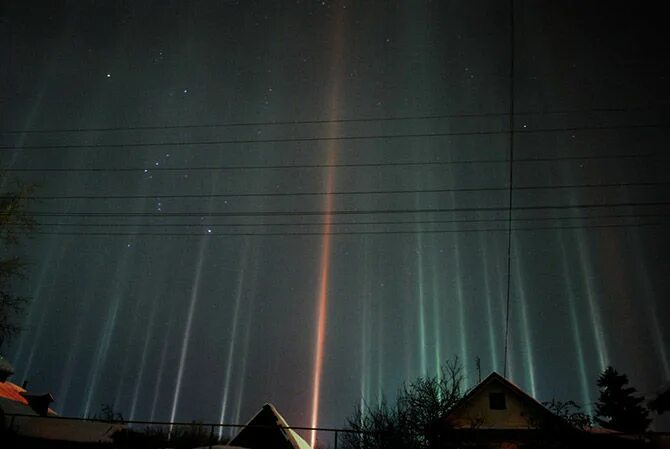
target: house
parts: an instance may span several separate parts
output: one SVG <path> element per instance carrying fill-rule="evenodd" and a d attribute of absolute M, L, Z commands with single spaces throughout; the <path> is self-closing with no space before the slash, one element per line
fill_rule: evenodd
<path fill-rule="evenodd" d="M 453 406 L 448 415 L 435 425 L 434 434 L 435 448 L 456 448 L 467 447 L 515 449 L 537 447 L 561 448 L 566 447 L 613 448 L 644 447 L 644 442 L 639 439 L 624 438 L 618 434 L 598 432 L 576 428 L 552 412 L 534 398 L 510 381 L 496 372 L 492 372 Z"/>
<path fill-rule="evenodd" d="M 265 404 L 261 409 L 237 434 L 229 443 L 230 446 L 236 446 L 253 449 L 311 449 L 310 445 L 293 429 L 289 429 L 286 421 L 272 404 Z"/>
<path fill-rule="evenodd" d="M 0 357 L 0 443 L 10 442 L 13 447 L 66 447 L 73 443 L 86 444 L 111 443 L 113 434 L 123 429 L 122 425 L 115 423 L 93 422 L 61 418 L 49 405 L 55 400 L 50 393 L 38 394 L 26 390 L 26 384 L 19 386 L 7 380 L 15 372 L 8 361 Z"/>
<path fill-rule="evenodd" d="M 21 387 L 9 381 L 8 378 L 14 374 L 14 370 L 10 363 L 5 359 L 0 356 L 0 421 L 7 421 L 11 415 L 44 416 L 48 416 L 55 415 L 55 412 L 49 408 L 49 404 L 53 402 L 53 397 L 49 394 L 37 394 L 28 392 L 25 388 L 27 384 Z"/>
<path fill-rule="evenodd" d="M 557 423 L 559 418 L 551 412 L 547 408 L 510 381 L 496 372 L 492 373 L 464 396 L 451 410 L 446 419 L 447 424 L 452 428 L 459 429 L 471 429 L 508 430 L 539 428 L 539 427 Z"/>

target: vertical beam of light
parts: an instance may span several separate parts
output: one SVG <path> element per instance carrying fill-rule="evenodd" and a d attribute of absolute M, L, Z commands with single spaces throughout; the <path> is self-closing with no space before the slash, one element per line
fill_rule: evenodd
<path fill-rule="evenodd" d="M 322 376 L 323 355 L 325 338 L 326 317 L 328 297 L 328 284 L 330 265 L 331 224 L 332 216 L 326 215 L 322 248 L 319 291 L 318 295 L 316 340 L 313 382 L 311 427 L 317 427 L 318 421 L 321 376 Z M 327 192 L 333 192 L 333 170 L 328 168 L 327 179 Z M 326 212 L 332 211 L 332 195 L 328 194 L 326 197 L 324 208 Z M 328 164 L 334 164 L 334 152 L 332 148 L 329 151 Z M 311 446 L 315 448 L 316 438 L 316 430 L 312 430 L 311 437 Z"/>
<path fill-rule="evenodd" d="M 235 424 L 241 424 L 242 405 L 244 401 L 244 396 L 246 380 L 247 377 L 246 372 L 248 364 L 248 357 L 250 344 L 252 324 L 252 315 L 251 311 L 248 315 L 247 323 L 244 338 L 244 343 L 241 360 L 241 364 L 242 368 L 239 380 L 239 384 L 237 389 L 238 393 L 233 420 Z"/>
<path fill-rule="evenodd" d="M 132 358 L 128 350 L 135 347 L 134 343 L 138 334 L 143 326 L 138 326 L 138 321 L 139 312 L 144 301 L 141 300 L 136 302 L 132 312 L 132 318 L 129 332 L 127 332 L 128 340 L 131 344 L 126 343 L 125 352 L 122 357 L 123 359 L 121 363 L 120 374 L 117 381 L 116 390 L 112 404 L 112 409 L 117 410 L 121 409 L 120 404 L 122 394 L 123 394 L 125 383 L 128 377 L 127 373 L 129 364 L 133 364 L 131 362 Z M 139 382 L 139 378 L 136 383 L 136 386 Z M 142 325 L 146 324 L 143 320 Z"/>
<path fill-rule="evenodd" d="M 244 402 L 245 385 L 247 377 L 248 359 L 251 342 L 251 331 L 253 324 L 253 313 L 255 309 L 256 294 L 256 290 L 258 283 L 258 270 L 257 261 L 263 258 L 258 245 L 254 245 L 250 262 L 250 266 L 248 270 L 251 274 L 251 278 L 249 284 L 250 288 L 247 295 L 245 295 L 247 312 L 247 320 L 240 359 L 240 363 L 241 369 L 237 370 L 239 377 L 239 384 L 237 389 L 237 394 L 235 410 L 233 416 L 233 424 L 241 424 L 241 419 L 242 405 Z"/>
<path fill-rule="evenodd" d="M 177 375 L 170 416 L 170 423 L 174 422 L 181 393 L 181 386 L 190 342 L 192 322 L 199 294 L 200 283 L 205 256 L 205 244 L 207 237 L 203 237 L 200 242 L 194 280 L 192 286 L 189 304 L 180 353 Z M 170 424 L 170 432 L 172 429 L 172 424 Z"/>
<path fill-rule="evenodd" d="M 232 322 L 229 340 L 223 390 L 219 420 L 219 424 L 224 424 L 227 410 L 231 379 L 235 347 L 237 346 L 237 332 L 241 300 L 243 296 L 243 291 L 248 253 L 246 241 L 243 247 L 243 252 L 241 261 L 239 266 L 239 270 L 235 295 L 235 301 L 232 318 Z M 224 428 L 221 426 L 218 433 L 220 440 L 223 436 L 223 432 Z"/>
<path fill-rule="evenodd" d="M 524 363 L 527 368 L 526 373 L 528 379 L 531 396 L 537 399 L 537 394 L 535 374 L 535 368 L 533 350 L 531 339 L 527 308 L 527 300 L 525 288 L 523 280 L 523 268 L 517 253 L 518 243 L 513 246 L 513 259 L 516 266 L 513 271 L 515 275 L 519 301 L 519 309 L 521 317 L 521 336 L 524 346 L 524 352 L 525 358 Z"/>
<path fill-rule="evenodd" d="M 574 231 L 578 256 L 577 261 L 577 267 L 572 267 L 571 272 L 577 272 L 581 274 L 580 278 L 583 282 L 590 317 L 597 354 L 599 371 L 602 372 L 607 367 L 609 358 L 605 340 L 604 331 L 601 318 L 600 311 L 596 303 L 597 296 L 593 279 L 595 278 L 590 257 L 590 250 L 586 246 L 586 241 L 587 237 L 584 229 L 578 229 Z M 575 176 L 573 171 L 569 171 L 565 168 L 561 174 L 562 182 L 572 183 L 580 181 Z M 570 194 L 568 200 L 571 205 L 580 202 L 576 194 Z"/>
<path fill-rule="evenodd" d="M 170 423 L 174 422 L 181 394 L 181 387 L 190 343 L 192 323 L 199 297 L 199 293 L 201 285 L 201 279 L 205 257 L 205 250 L 208 238 L 205 234 L 200 240 L 194 277 L 193 284 L 192 284 L 186 323 L 182 340 L 182 342 L 175 386 L 170 414 Z M 213 195 L 216 191 L 219 178 L 215 176 L 211 179 L 210 192 Z M 209 199 L 207 210 L 212 210 L 214 206 L 214 196 Z M 171 423 L 168 435 L 171 435 L 172 427 Z"/>
<path fill-rule="evenodd" d="M 417 225 L 416 251 L 417 257 L 418 283 L 418 287 L 417 291 L 418 297 L 418 314 L 419 352 L 420 369 L 421 376 L 427 376 L 427 361 L 426 338 L 425 300 L 423 262 L 423 237 L 420 225 Z"/>
<path fill-rule="evenodd" d="M 576 307 L 575 300 L 575 282 L 573 277 L 571 268 L 568 263 L 568 255 L 565 240 L 565 231 L 558 231 L 561 254 L 563 274 L 566 281 L 567 289 L 567 299 L 570 312 L 572 333 L 576 350 L 577 364 L 579 369 L 580 385 L 582 396 L 581 400 L 586 412 L 592 414 L 592 407 L 589 383 L 589 377 L 587 373 L 582 339 Z"/>
<path fill-rule="evenodd" d="M 32 342 L 29 346 L 27 358 L 25 362 L 22 360 L 24 355 L 24 348 L 26 344 L 27 336 L 31 334 L 25 331 L 20 333 L 17 350 L 14 356 L 14 363 L 17 368 L 17 372 L 21 372 L 23 377 L 19 380 L 22 384 L 30 373 L 35 354 L 42 344 L 41 337 L 49 308 L 48 299 L 55 283 L 57 277 L 55 273 L 50 281 L 50 286 L 44 294 L 44 284 L 48 274 L 53 267 L 53 259 L 59 260 L 64 257 L 66 245 L 62 243 L 55 249 L 56 239 L 50 239 L 50 243 L 46 255 L 42 261 L 42 266 L 39 274 L 36 279 L 35 288 L 31 295 L 35 299 L 29 302 L 28 309 L 24 323 L 24 328 L 33 330 L 35 333 Z M 31 324 L 35 311 L 43 309 L 37 321 L 37 326 L 36 330 L 32 329 Z"/>
<path fill-rule="evenodd" d="M 69 391 L 73 381 L 72 377 L 74 370 L 76 357 L 79 353 L 83 320 L 77 320 L 75 327 L 73 339 L 73 343 L 68 346 L 67 356 L 64 368 L 60 376 L 61 380 L 59 387 L 57 391 L 58 405 L 61 414 L 69 414 L 66 412 L 68 403 Z"/>
<path fill-rule="evenodd" d="M 129 270 L 129 263 L 130 253 L 125 252 L 117 263 L 116 274 L 114 278 L 112 296 L 112 304 L 109 310 L 105 328 L 92 372 L 92 381 L 87 391 L 87 397 L 84 409 L 84 416 L 87 416 L 90 411 L 91 401 L 96 393 L 101 377 L 101 373 L 104 369 L 109 351 L 116 328 L 116 324 L 118 313 L 124 298 L 123 285 L 125 285 Z M 112 407 L 116 408 L 127 367 L 127 354 L 122 364 L 120 371 L 120 375 L 117 376 L 117 389 L 114 401 Z M 130 334 L 135 332 L 134 324 Z"/>
<path fill-rule="evenodd" d="M 323 231 L 322 249 L 320 265 L 319 284 L 317 299 L 316 337 L 315 342 L 313 382 L 311 427 L 318 427 L 320 391 L 321 384 L 328 300 L 328 286 L 330 267 L 331 225 L 332 217 L 329 213 L 333 210 L 333 205 L 334 171 L 333 167 L 326 169 L 326 190 L 327 194 L 324 199 L 323 209 L 326 213 Z M 339 72 L 343 66 L 342 62 L 344 33 L 343 27 L 344 21 L 342 16 L 344 9 L 339 7 L 338 14 L 334 18 L 334 27 L 332 35 L 333 45 L 331 57 L 330 80 L 332 86 L 328 101 L 330 119 L 337 119 L 340 110 L 339 105 L 340 85 L 342 77 Z M 335 140 L 330 140 L 326 148 L 328 166 L 336 163 L 336 151 Z M 334 122 L 328 125 L 328 135 L 334 137 L 338 134 L 339 126 Z M 310 437 L 311 446 L 314 447 L 316 442 L 316 430 L 313 430 Z"/>
<path fill-rule="evenodd" d="M 31 99 L 31 107 L 23 126 L 19 129 L 32 129 L 42 107 L 43 101 L 50 87 L 46 83 L 42 83 L 38 89 L 34 100 Z M 5 169 L 14 167 L 18 156 L 24 152 L 20 149 L 25 143 L 28 135 L 24 133 L 18 134 L 18 140 L 12 144 L 16 148 L 10 151 L 11 158 L 9 162 L 4 161 Z M 57 60 L 55 51 L 51 51 L 47 54 L 51 55 L 47 68 L 42 73 L 42 80 L 53 80 L 52 75 L 54 71 L 54 62 Z M 72 14 L 67 17 L 67 21 L 63 29 L 68 30 L 72 30 L 72 23 L 79 14 Z M 2 176 L 0 179 L 0 190 L 4 192 L 7 184 L 11 182 L 9 176 Z M 51 41 L 53 48 L 58 48 L 64 42 L 55 42 Z M 70 36 L 66 30 L 61 36 Z M 50 240 L 56 240 L 53 236 Z M 2 150 L 6 154 L 7 150 Z"/>
<path fill-rule="evenodd" d="M 123 251 L 122 256 L 118 258 L 116 262 L 115 275 L 111 280 L 112 285 L 111 298 L 112 304 L 108 315 L 107 322 L 112 324 L 105 327 L 105 331 L 101 342 L 102 346 L 98 350 L 98 355 L 95 360 L 94 368 L 92 372 L 93 380 L 89 389 L 87 389 L 87 397 L 84 416 L 87 416 L 90 411 L 91 404 L 90 402 L 96 393 L 100 379 L 100 373 L 107 362 L 107 357 L 109 350 L 116 328 L 115 324 L 118 313 L 125 296 L 124 288 L 128 283 L 128 276 L 131 271 L 130 267 L 130 263 L 137 254 L 133 251 Z M 127 367 L 127 361 L 128 357 L 126 356 L 123 361 L 123 365 L 121 369 L 121 374 L 116 378 L 118 387 L 113 406 L 115 408 L 125 376 L 125 371 Z M 132 211 L 138 213 L 145 210 L 148 199 L 143 199 L 133 203 Z M 133 246 L 136 241 L 136 237 L 131 237 L 131 241 Z M 146 192 L 147 187 L 145 186 L 139 191 L 142 193 Z M 131 230 L 136 231 L 140 228 L 133 226 Z M 135 325 L 132 332 L 134 332 Z"/>
<path fill-rule="evenodd" d="M 586 235 L 583 229 L 576 230 L 579 256 L 579 265 L 581 266 L 582 278 L 586 287 L 586 293 L 596 346 L 599 364 L 599 371 L 603 371 L 607 367 L 609 358 L 600 311 L 596 303 L 596 294 L 593 280 L 595 276 L 590 258 L 590 251 L 585 244 Z"/>
<path fill-rule="evenodd" d="M 440 265 L 436 255 L 433 254 L 431 270 L 432 284 L 433 331 L 434 333 L 433 337 L 435 342 L 434 350 L 435 372 L 436 378 L 439 380 L 442 376 L 442 365 L 444 362 L 442 348 L 442 335 L 441 331 L 442 321 L 442 315 L 440 305 L 440 289 L 439 280 L 441 275 L 438 269 Z"/>
<path fill-rule="evenodd" d="M 384 334 L 383 329 L 384 317 L 383 302 L 379 301 L 378 313 L 376 318 L 377 332 L 377 342 L 376 340 L 377 353 L 376 388 L 377 405 L 381 406 L 384 397 L 383 392 L 383 381 L 384 359 Z"/>
<path fill-rule="evenodd" d="M 456 304 L 458 320 L 458 330 L 457 334 L 459 338 L 458 344 L 460 348 L 460 352 L 459 356 L 462 363 L 463 373 L 466 385 L 471 381 L 469 374 L 469 368 L 470 361 L 467 341 L 468 339 L 465 306 L 465 298 L 462 277 L 464 275 L 461 264 L 461 237 L 457 233 L 453 233 L 451 238 L 453 243 L 453 258 L 455 266 L 455 271 L 454 282 L 456 290 Z M 458 208 L 458 202 L 454 192 L 450 192 L 449 196 L 451 205 Z M 457 181 L 451 169 L 447 175 L 451 185 L 458 185 Z"/>
<path fill-rule="evenodd" d="M 467 340 L 465 309 L 464 291 L 461 278 L 463 274 L 461 268 L 461 261 L 459 237 L 456 234 L 453 238 L 454 248 L 454 260 L 456 267 L 455 271 L 456 275 L 454 279 L 457 297 L 458 330 L 460 351 L 460 356 L 462 363 L 464 379 L 466 380 L 466 385 L 471 381 L 468 368 L 470 361 Z"/>
<path fill-rule="evenodd" d="M 488 324 L 488 332 L 489 346 L 491 365 L 491 370 L 496 370 L 496 365 L 498 358 L 496 339 L 495 334 L 494 318 L 492 302 L 491 273 L 491 267 L 489 250 L 486 238 L 484 237 L 488 234 L 479 231 L 479 243 L 480 247 L 481 261 L 484 267 L 483 273 L 484 279 L 484 286 L 486 311 Z"/>
<path fill-rule="evenodd" d="M 86 299 L 93 297 L 96 284 L 92 283 L 86 283 L 86 288 L 81 290 L 79 295 L 79 303 L 75 306 L 80 319 L 75 320 L 73 341 L 68 347 L 66 363 L 64 368 L 60 376 L 61 380 L 60 386 L 57 391 L 58 405 L 62 414 L 66 414 L 69 392 L 73 382 L 73 373 L 75 369 L 77 356 L 80 356 L 80 349 L 82 341 L 82 330 L 86 321 L 83 317 L 91 316 L 92 301 Z M 99 255 L 101 258 L 105 256 Z"/>
<path fill-rule="evenodd" d="M 145 304 L 146 300 L 144 294 L 141 300 L 135 302 L 132 312 L 132 319 L 130 327 L 130 331 L 121 333 L 124 337 L 128 337 L 125 350 L 121 364 L 120 374 L 117 380 L 116 392 L 112 406 L 113 410 L 120 409 L 119 403 L 124 389 L 125 382 L 127 378 L 127 372 L 131 357 L 128 350 L 136 346 L 131 343 L 135 341 L 135 337 L 142 327 L 143 322 L 139 319 L 141 307 Z M 146 209 L 148 201 L 147 199 L 143 199 L 138 202 L 137 211 L 141 211 Z M 123 278 L 125 279 L 129 271 L 127 262 L 124 262 L 123 267 L 124 271 Z M 147 193 L 147 185 L 144 185 L 139 191 L 141 195 Z M 124 261 L 131 258 L 131 253 L 126 252 L 124 255 Z M 131 232 L 138 232 L 139 228 L 137 225 L 130 228 Z M 122 293 L 116 293 L 115 297 L 122 297 Z M 133 252 L 132 255 L 135 260 L 137 253 Z"/>
<path fill-rule="evenodd" d="M 416 358 L 420 356 L 420 348 L 417 348 L 417 334 L 421 332 L 418 323 L 413 323 L 414 319 L 409 319 L 409 317 L 414 317 L 413 312 L 418 317 L 418 310 L 416 306 L 416 283 L 408 281 L 403 284 L 402 296 L 405 300 L 407 308 L 407 319 L 401 320 L 403 351 L 401 357 L 398 353 L 397 357 L 404 362 L 404 367 L 403 378 L 409 379 L 417 376 L 417 365 L 421 360 Z M 410 270 L 412 263 L 404 263 L 407 280 L 412 279 L 414 272 Z M 401 329 L 395 329 L 395 333 L 399 333 Z"/>
<path fill-rule="evenodd" d="M 670 379 L 670 363 L 666 348 L 666 341 L 663 336 L 662 326 L 659 321 L 659 314 L 655 310 L 657 305 L 653 299 L 660 297 L 654 290 L 653 284 L 647 268 L 647 262 L 649 260 L 649 255 L 644 253 L 646 246 L 641 240 L 640 235 L 640 230 L 639 228 L 632 231 L 631 235 L 632 241 L 632 247 L 638 252 L 637 257 L 631 258 L 633 267 L 636 273 L 636 277 L 641 280 L 642 286 L 642 297 L 646 300 L 651 302 L 644 309 L 646 313 L 648 320 L 651 324 L 651 331 L 655 349 L 657 349 L 665 379 Z M 624 196 L 626 201 L 633 201 L 629 190 L 625 190 Z M 621 173 L 622 178 L 626 173 Z"/>
<path fill-rule="evenodd" d="M 650 304 L 645 308 L 648 318 L 651 323 L 652 337 L 654 340 L 654 347 L 658 351 L 665 380 L 670 378 L 670 362 L 666 347 L 666 341 L 663 336 L 662 327 L 659 321 L 659 313 L 655 313 L 656 304 Z M 644 297 L 652 299 L 662 297 L 661 295 L 657 295 L 654 290 L 652 281 L 649 274 L 646 261 L 649 260 L 647 254 L 638 254 L 640 255 L 632 260 L 636 261 L 632 264 L 637 272 L 639 277 L 642 281 Z M 633 234 L 634 248 L 645 248 L 639 236 L 639 230 L 635 230 Z"/>
<path fill-rule="evenodd" d="M 363 268 L 362 272 L 363 276 L 362 306 L 361 317 L 361 333 L 360 356 L 360 402 L 359 409 L 362 420 L 366 404 L 368 404 L 370 391 L 369 390 L 370 381 L 369 364 L 370 353 L 369 352 L 369 304 L 371 291 L 368 267 L 370 266 L 369 239 L 364 237 L 363 248 Z"/>
<path fill-rule="evenodd" d="M 108 316 L 103 330 L 101 343 L 100 343 L 90 376 L 85 390 L 86 394 L 82 415 L 85 418 L 89 417 L 93 398 L 96 391 L 103 365 L 107 357 L 113 333 L 116 323 L 120 301 L 116 297 L 112 302 L 108 312 Z"/>
<path fill-rule="evenodd" d="M 27 359 L 24 366 L 22 370 L 23 374 L 22 382 L 26 380 L 30 373 L 35 354 L 38 352 L 38 348 L 42 345 L 41 339 L 49 309 L 48 304 L 44 304 L 42 312 L 37 323 L 37 327 L 35 335 L 27 355 Z"/>
<path fill-rule="evenodd" d="M 152 340 L 154 328 L 157 305 L 159 299 L 157 296 L 153 301 L 148 322 L 146 327 L 146 331 L 140 361 L 140 365 L 134 387 L 129 415 L 129 420 L 133 421 L 135 416 L 138 400 L 146 366 L 146 362 L 149 352 L 149 345 Z"/>
<path fill-rule="evenodd" d="M 170 340 L 167 336 L 171 335 L 171 329 L 174 322 L 175 312 L 174 314 L 175 303 L 173 303 L 170 312 L 169 317 L 170 317 L 164 332 L 165 338 L 162 339 L 163 343 L 161 351 L 159 365 L 157 370 L 156 381 L 154 382 L 153 397 L 149 417 L 149 421 L 154 421 L 156 414 L 159 396 L 160 396 L 160 388 L 163 381 L 168 350 Z"/>

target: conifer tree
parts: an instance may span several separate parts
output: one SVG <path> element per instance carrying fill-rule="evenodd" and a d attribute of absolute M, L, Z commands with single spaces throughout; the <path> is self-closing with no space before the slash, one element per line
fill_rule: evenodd
<path fill-rule="evenodd" d="M 629 378 L 624 374 L 619 374 L 613 367 L 609 366 L 601 374 L 597 382 L 600 392 L 599 400 L 596 404 L 596 422 L 606 428 L 628 433 L 640 433 L 645 432 L 651 421 L 648 410 L 643 404 L 644 398 L 634 395 L 637 391 L 634 387 L 627 386 Z"/>

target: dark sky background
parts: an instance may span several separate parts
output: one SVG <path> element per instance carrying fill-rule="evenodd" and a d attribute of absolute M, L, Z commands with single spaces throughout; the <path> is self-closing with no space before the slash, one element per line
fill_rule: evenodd
<path fill-rule="evenodd" d="M 402 381 L 439 373 L 438 366 L 453 355 L 461 358 L 469 387 L 477 383 L 476 356 L 481 359 L 482 375 L 503 370 L 509 199 L 510 47 L 509 4 L 500 1 L 322 2 L 158 1 L 5 1 L 0 21 L 0 164 L 7 172 L 1 188 L 11 190 L 15 179 L 38 184 L 31 209 L 42 226 L 16 249 L 30 263 L 17 291 L 32 296 L 21 335 L 3 349 L 18 371 L 14 380 L 54 394 L 58 413 L 89 416 L 108 403 L 129 419 L 244 422 L 265 402 L 273 402 L 293 425 L 341 426 L 362 400 L 375 404 L 382 393 L 391 398 Z M 516 1 L 515 5 L 513 205 L 510 286 L 509 378 L 540 400 L 575 400 L 589 407 L 597 398 L 596 377 L 609 363 L 629 375 L 633 385 L 650 397 L 670 379 L 668 184 L 668 30 L 654 2 Z"/>

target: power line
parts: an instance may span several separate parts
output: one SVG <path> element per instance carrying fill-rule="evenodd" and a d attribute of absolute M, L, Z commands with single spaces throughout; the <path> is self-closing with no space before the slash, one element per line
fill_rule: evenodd
<path fill-rule="evenodd" d="M 247 122 L 229 122 L 202 124 L 145 125 L 108 127 L 89 127 L 40 129 L 0 130 L 0 134 L 38 134 L 61 133 L 110 132 L 129 131 L 175 130 L 186 129 L 203 129 L 241 127 L 298 125 L 312 125 L 342 123 L 359 123 L 405 121 L 434 120 L 453 118 L 469 118 L 502 117 L 508 116 L 510 112 L 475 112 L 470 113 L 434 114 L 382 117 L 371 117 L 328 119 L 296 120 L 265 121 Z M 623 113 L 656 110 L 652 107 L 638 107 L 634 108 L 597 108 L 585 110 L 569 110 L 537 111 L 515 112 L 516 116 L 574 114 L 581 113 L 585 114 L 606 112 Z"/>
<path fill-rule="evenodd" d="M 34 217 L 148 217 L 153 218 L 176 217 L 262 217 L 283 216 L 325 216 L 348 215 L 375 215 L 398 214 L 442 213 L 463 212 L 485 212 L 508 211 L 509 207 L 494 206 L 490 207 L 440 208 L 408 209 L 376 209 L 358 210 L 354 209 L 346 210 L 321 211 L 317 210 L 301 211 L 246 211 L 212 212 L 203 211 L 193 212 L 66 212 L 32 211 L 27 212 Z M 670 202 L 632 202 L 565 205 L 520 206 L 516 206 L 512 209 L 518 211 L 543 210 L 593 209 L 624 207 L 636 207 L 669 206 Z"/>
<path fill-rule="evenodd" d="M 306 223 L 292 222 L 252 223 L 248 222 L 238 223 L 212 223 L 208 222 L 192 223 L 86 223 L 82 222 L 74 223 L 48 223 L 37 223 L 41 227 L 99 227 L 122 228 L 126 227 L 135 228 L 161 228 L 180 227 L 184 228 L 193 227 L 205 228 L 226 227 L 288 227 L 325 226 L 327 222 L 312 222 Z M 440 224 L 466 224 L 508 222 L 508 217 L 503 218 L 489 218 L 438 220 L 387 221 L 350 221 L 346 222 L 340 221 L 327 223 L 335 226 L 364 226 L 417 225 Z M 611 214 L 583 216 L 536 217 L 522 218 L 513 218 L 511 222 L 544 222 L 548 221 L 612 219 L 637 218 L 670 218 L 670 213 L 664 214 L 653 213 L 655 214 Z"/>
<path fill-rule="evenodd" d="M 362 235 L 401 235 L 432 234 L 459 233 L 486 232 L 508 232 L 507 227 L 501 228 L 469 229 L 429 230 L 387 231 L 351 231 L 317 232 L 284 232 L 262 233 L 253 232 L 235 233 L 216 233 L 212 232 L 190 233 L 123 232 L 53 232 L 35 231 L 30 234 L 47 235 L 80 236 L 118 236 L 129 237 L 152 236 L 194 237 L 239 236 L 255 236 L 278 237 L 287 236 Z M 514 228 L 514 231 L 568 230 L 573 229 L 604 229 L 637 227 L 670 226 L 670 221 L 666 222 L 635 223 L 627 224 L 616 224 L 561 226 L 529 227 Z"/>
<path fill-rule="evenodd" d="M 210 166 L 162 167 L 153 166 L 139 167 L 69 167 L 59 168 L 55 167 L 17 168 L 9 168 L 0 170 L 0 172 L 110 172 L 139 172 L 143 173 L 166 172 L 199 171 L 221 171 L 254 170 L 297 169 L 346 168 L 404 167 L 419 166 L 439 166 L 485 164 L 507 164 L 509 159 L 476 159 L 474 160 L 439 161 L 378 162 L 364 163 L 318 164 L 288 164 L 266 165 L 244 165 Z M 667 153 L 645 153 L 641 154 L 619 154 L 580 156 L 566 156 L 539 158 L 516 158 L 514 163 L 534 163 L 588 160 L 619 159 L 634 159 L 660 157 L 668 156 Z"/>
<path fill-rule="evenodd" d="M 420 189 L 366 190 L 356 191 L 312 192 L 247 192 L 212 194 L 153 194 L 131 195 L 68 195 L 30 196 L 31 200 L 111 200 L 134 199 L 202 199 L 248 197 L 286 197 L 319 196 L 331 195 L 335 196 L 358 195 L 381 195 L 454 193 L 459 192 L 464 193 L 509 191 L 509 187 L 465 187 L 463 188 Z M 670 180 L 661 182 L 643 182 L 584 184 L 537 186 L 514 186 L 515 190 L 527 191 L 538 190 L 569 189 L 599 188 L 643 187 L 670 186 Z M 0 195 L 0 199 L 9 198 Z"/>
<path fill-rule="evenodd" d="M 386 134 L 351 136 L 327 136 L 305 137 L 274 138 L 260 139 L 234 139 L 166 142 L 146 142 L 124 143 L 39 145 L 7 146 L 0 146 L 0 150 L 29 150 L 60 149 L 86 149 L 160 147 L 176 147 L 206 145 L 251 144 L 278 143 L 298 143 L 326 141 L 382 140 L 413 138 L 431 138 L 453 136 L 498 135 L 510 134 L 510 130 L 493 130 L 491 131 L 461 131 L 433 133 L 418 133 Z M 633 125 L 622 125 L 544 128 L 533 129 L 527 128 L 516 130 L 514 132 L 530 134 L 580 131 L 598 131 L 605 130 L 666 128 L 668 124 L 635 124 Z"/>

